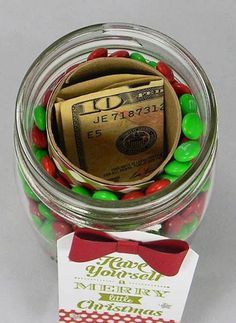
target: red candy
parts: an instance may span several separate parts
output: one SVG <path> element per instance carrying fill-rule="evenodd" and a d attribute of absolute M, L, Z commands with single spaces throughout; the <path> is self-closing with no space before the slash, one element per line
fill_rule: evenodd
<path fill-rule="evenodd" d="M 204 210 L 206 199 L 206 195 L 207 197 L 206 193 L 201 193 L 201 195 L 200 193 L 194 201 L 195 203 L 195 211 L 198 217 L 201 218 L 202 215 Z"/>
<path fill-rule="evenodd" d="M 109 55 L 109 57 L 118 57 L 129 58 L 129 52 L 124 50 L 120 50 L 116 51 Z"/>
<path fill-rule="evenodd" d="M 168 179 L 162 179 L 158 180 L 151 184 L 146 190 L 145 194 L 148 195 L 156 193 L 156 192 L 161 190 L 163 189 L 171 183 Z"/>
<path fill-rule="evenodd" d="M 41 164 L 47 173 L 51 176 L 55 178 L 56 178 L 57 172 L 57 171 L 56 167 L 54 163 L 50 158 L 49 156 L 46 156 L 42 158 L 41 163 Z"/>
<path fill-rule="evenodd" d="M 156 69 L 162 74 L 170 81 L 168 82 L 173 82 L 174 80 L 174 75 L 172 69 L 165 63 L 161 61 L 160 60 L 157 64 Z"/>
<path fill-rule="evenodd" d="M 38 209 L 38 203 L 37 203 L 34 201 L 30 199 L 29 200 L 29 209 L 31 214 L 36 216 L 37 217 L 42 221 L 44 220 L 44 218 L 41 214 Z"/>
<path fill-rule="evenodd" d="M 191 91 L 188 86 L 175 80 L 174 81 L 172 84 L 173 87 L 177 95 L 180 96 L 184 94 L 191 94 Z"/>
<path fill-rule="evenodd" d="M 47 107 L 48 102 L 53 91 L 52 90 L 49 90 L 45 93 L 42 104 L 44 107 Z"/>
<path fill-rule="evenodd" d="M 190 204 L 190 205 L 181 212 L 180 215 L 184 223 L 184 224 L 188 224 L 192 222 L 193 218 L 195 215 L 194 210 L 194 206 Z"/>
<path fill-rule="evenodd" d="M 65 220 L 60 216 L 58 214 L 51 210 L 52 215 L 57 222 L 65 222 Z"/>
<path fill-rule="evenodd" d="M 32 140 L 36 147 L 42 149 L 43 149 L 47 148 L 47 139 L 46 132 L 42 131 L 41 131 L 34 125 L 32 129 Z"/>
<path fill-rule="evenodd" d="M 52 225 L 53 230 L 55 235 L 56 240 L 57 240 L 66 235 L 67 234 L 71 233 L 73 231 L 71 225 L 68 224 L 64 222 L 63 223 L 61 222 L 54 222 Z"/>
<path fill-rule="evenodd" d="M 57 182 L 62 185 L 68 188 L 70 188 L 70 186 L 68 182 L 64 177 L 60 176 L 59 175 L 56 179 Z"/>
<path fill-rule="evenodd" d="M 162 229 L 165 234 L 170 236 L 174 236 L 181 230 L 184 223 L 183 222 L 181 216 L 177 215 L 172 218 L 164 222 L 162 226 Z"/>
<path fill-rule="evenodd" d="M 72 180 L 69 178 L 69 176 L 64 173 L 61 173 L 60 176 L 64 178 L 69 184 L 73 184 Z"/>
<path fill-rule="evenodd" d="M 130 192 L 126 194 L 122 197 L 122 200 L 132 200 L 143 197 L 145 196 L 143 192 L 139 191 L 132 191 L 134 192 Z"/>
<path fill-rule="evenodd" d="M 184 136 L 181 140 L 181 143 L 185 143 L 185 142 L 189 141 L 189 139 L 185 137 Z"/>
<path fill-rule="evenodd" d="M 102 57 L 106 57 L 108 56 L 108 52 L 106 48 L 98 48 L 96 49 L 90 53 L 87 59 L 88 61 L 91 60 Z"/>

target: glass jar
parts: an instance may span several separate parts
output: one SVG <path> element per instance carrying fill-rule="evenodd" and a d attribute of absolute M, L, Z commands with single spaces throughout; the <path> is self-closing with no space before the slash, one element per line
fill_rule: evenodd
<path fill-rule="evenodd" d="M 177 239 L 188 239 L 198 227 L 204 215 L 211 192 L 214 163 L 217 145 L 217 114 L 214 94 L 210 83 L 203 69 L 192 55 L 176 41 L 157 31 L 137 25 L 108 23 L 86 27 L 73 32 L 59 39 L 44 51 L 31 66 L 23 80 L 17 97 L 16 110 L 15 132 L 14 136 L 18 178 L 20 178 L 21 193 L 28 214 L 41 242 L 52 257 L 56 257 L 56 239 L 74 230 L 75 226 L 95 228 L 101 230 L 115 231 L 142 230 L 153 232 Z M 86 60 L 89 53 L 99 47 L 104 47 L 111 51 L 122 49 L 143 54 L 146 59 L 153 61 L 163 60 L 173 69 L 176 79 L 187 84 L 197 100 L 200 114 L 205 126 L 201 144 L 202 148 L 200 153 L 189 170 L 177 180 L 161 191 L 143 198 L 129 201 L 101 201 L 92 199 L 88 197 L 76 195 L 70 190 L 62 186 L 46 173 L 36 159 L 32 151 L 31 131 L 33 124 L 33 110 L 35 106 L 46 100 L 60 77 L 73 66 Z"/>

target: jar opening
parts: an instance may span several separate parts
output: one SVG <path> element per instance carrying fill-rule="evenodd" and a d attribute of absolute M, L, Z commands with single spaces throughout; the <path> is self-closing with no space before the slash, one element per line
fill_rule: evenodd
<path fill-rule="evenodd" d="M 185 48 L 169 37 L 157 31 L 143 26 L 121 23 L 105 23 L 82 28 L 71 33 L 59 39 L 50 46 L 37 58 L 28 71 L 24 78 L 19 91 L 16 104 L 15 143 L 16 154 L 20 165 L 27 180 L 43 200 L 49 204 L 53 202 L 60 208 L 65 211 L 65 215 L 74 218 L 78 215 L 83 215 L 85 219 L 93 218 L 97 220 L 97 214 L 101 214 L 102 220 L 113 221 L 124 221 L 152 219 L 153 217 L 161 219 L 165 218 L 165 210 L 175 203 L 175 211 L 177 203 L 181 209 L 181 200 L 189 198 L 191 194 L 206 178 L 200 178 L 198 183 L 196 179 L 203 170 L 207 170 L 214 160 L 217 137 L 217 115 L 215 99 L 211 84 L 202 68 L 196 60 Z M 52 85 L 63 72 L 76 63 L 82 62 L 91 51 L 98 47 L 105 47 L 112 50 L 121 49 L 140 52 L 150 60 L 156 59 L 165 61 L 175 72 L 179 81 L 184 80 L 190 87 L 198 102 L 201 115 L 206 125 L 206 130 L 201 152 L 189 170 L 176 181 L 161 191 L 149 196 L 130 201 L 101 201 L 75 195 L 70 190 L 66 189 L 45 173 L 34 157 L 30 147 L 28 130 L 32 122 L 32 108 L 39 103 L 47 89 Z M 112 215 L 112 219 L 108 218 Z"/>

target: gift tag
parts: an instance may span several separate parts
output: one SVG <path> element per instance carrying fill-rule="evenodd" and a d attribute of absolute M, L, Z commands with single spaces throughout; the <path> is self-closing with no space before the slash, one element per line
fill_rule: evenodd
<path fill-rule="evenodd" d="M 78 233 L 65 236 L 58 241 L 59 303 L 59 322 L 128 323 L 145 323 L 176 323 L 180 322 L 198 259 L 198 255 L 192 250 L 188 248 L 188 244 L 184 241 L 172 240 L 150 233 L 137 231 L 113 233 L 107 234 L 93 230 L 81 229 Z"/>

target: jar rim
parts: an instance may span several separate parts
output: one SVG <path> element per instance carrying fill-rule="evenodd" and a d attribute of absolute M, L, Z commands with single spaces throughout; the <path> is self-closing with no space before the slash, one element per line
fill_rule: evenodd
<path fill-rule="evenodd" d="M 146 210 L 151 209 L 158 205 L 167 207 L 176 196 L 182 195 L 185 189 L 193 183 L 194 180 L 215 152 L 214 150 L 217 139 L 217 111 L 215 98 L 212 86 L 206 74 L 201 66 L 189 51 L 170 37 L 162 33 L 151 28 L 134 24 L 119 23 L 105 23 L 92 25 L 78 29 L 60 38 L 44 50 L 33 63 L 27 72 L 21 84 L 16 101 L 15 128 L 15 149 L 18 160 L 24 158 L 26 177 L 28 181 L 32 175 L 38 184 L 34 187 L 40 195 L 39 185 L 47 191 L 51 199 L 58 202 L 60 206 L 65 208 L 65 201 L 70 207 L 70 211 L 76 215 L 76 209 L 86 208 L 88 205 L 90 210 L 98 210 L 113 214 L 119 214 L 120 219 L 134 211 L 143 212 Z M 34 72 L 47 57 L 57 48 L 77 37 L 81 35 L 89 35 L 90 38 L 95 37 L 98 30 L 103 31 L 108 30 L 118 34 L 120 30 L 130 32 L 134 31 L 138 38 L 138 33 L 143 33 L 150 37 L 163 42 L 182 54 L 187 61 L 193 66 L 198 75 L 201 82 L 205 89 L 205 93 L 210 109 L 210 128 L 204 145 L 199 155 L 189 170 L 176 181 L 162 190 L 152 195 L 135 200 L 127 201 L 117 200 L 119 201 L 103 201 L 79 196 L 70 191 L 59 184 L 45 172 L 42 172 L 41 166 L 37 163 L 27 142 L 27 138 L 24 130 L 21 118 L 21 114 L 25 89 L 32 80 Z M 59 200 L 63 200 L 62 204 Z"/>

